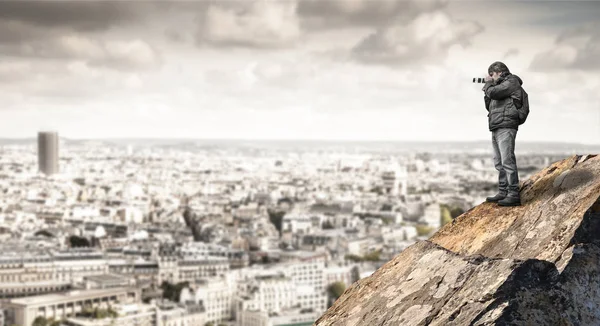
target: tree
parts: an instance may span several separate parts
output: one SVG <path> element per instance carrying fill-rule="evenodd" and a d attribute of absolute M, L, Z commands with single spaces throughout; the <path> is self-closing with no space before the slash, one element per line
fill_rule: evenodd
<path fill-rule="evenodd" d="M 334 229 L 334 225 L 328 220 L 324 222 L 323 221 L 322 228 L 323 230 L 328 229 Z"/>
<path fill-rule="evenodd" d="M 393 205 L 386 203 L 385 205 L 384 203 L 380 209 L 382 211 L 392 211 L 393 207 Z"/>
<path fill-rule="evenodd" d="M 172 284 L 166 281 L 162 281 L 164 282 L 161 284 L 161 288 L 163 291 L 163 298 L 169 299 L 170 300 L 174 302 L 179 302 L 182 289 L 188 286 L 189 286 L 189 282 L 181 282 L 176 284 Z"/>
<path fill-rule="evenodd" d="M 441 224 L 442 226 L 448 223 L 451 223 L 453 219 L 451 212 L 447 205 L 440 205 L 441 217 Z"/>
<path fill-rule="evenodd" d="M 37 318 L 36 317 L 32 323 L 32 326 L 48 326 L 48 323 L 45 317 L 39 316 Z"/>
<path fill-rule="evenodd" d="M 369 261 L 379 261 L 380 259 L 380 254 L 382 250 L 380 249 L 377 250 L 364 255 L 363 258 L 364 260 Z"/>
<path fill-rule="evenodd" d="M 35 232 L 34 236 L 42 236 L 50 238 L 54 237 L 55 236 L 48 231 L 46 230 L 42 230 Z"/>
<path fill-rule="evenodd" d="M 283 217 L 285 216 L 286 212 L 282 210 L 273 210 L 269 209 L 268 212 L 270 222 L 274 225 L 281 235 L 282 229 L 282 225 Z"/>
<path fill-rule="evenodd" d="M 450 208 L 450 212 L 453 219 L 461 215 L 465 212 L 461 207 L 457 206 L 454 206 Z"/>
<path fill-rule="evenodd" d="M 392 223 L 394 223 L 394 219 L 392 218 L 385 217 L 381 218 L 381 219 L 384 225 L 394 224 Z"/>
<path fill-rule="evenodd" d="M 345 260 L 350 260 L 355 262 L 359 262 L 363 261 L 363 258 L 360 256 L 352 254 L 346 254 L 344 257 Z"/>
<path fill-rule="evenodd" d="M 328 307 L 331 307 L 336 300 L 342 295 L 346 288 L 346 286 L 344 282 L 342 282 L 338 281 L 330 284 L 327 289 L 328 297 Z"/>
<path fill-rule="evenodd" d="M 342 295 L 346 288 L 346 286 L 344 282 L 339 281 L 337 282 L 331 283 L 328 287 L 328 292 L 331 296 L 332 297 L 336 299 L 340 297 Z"/>
<path fill-rule="evenodd" d="M 116 311 L 112 309 L 113 308 L 109 306 L 107 310 L 107 313 L 109 317 L 113 318 L 117 318 L 118 316 L 118 312 L 116 312 Z"/>
<path fill-rule="evenodd" d="M 108 317 L 108 315 L 107 311 L 103 309 L 99 309 L 97 306 L 94 311 L 94 318 L 99 319 L 103 319 Z"/>
<path fill-rule="evenodd" d="M 72 235 L 69 239 L 70 246 L 74 248 L 77 247 L 90 247 L 91 245 L 88 239 L 83 237 L 75 236 L 77 235 Z"/>
<path fill-rule="evenodd" d="M 428 235 L 432 232 L 434 228 L 426 225 L 424 225 L 418 224 L 420 225 L 416 225 L 417 235 L 420 236 L 424 236 Z"/>

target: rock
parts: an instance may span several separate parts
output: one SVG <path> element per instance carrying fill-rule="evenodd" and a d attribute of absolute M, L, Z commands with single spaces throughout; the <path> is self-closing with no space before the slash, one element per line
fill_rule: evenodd
<path fill-rule="evenodd" d="M 583 156 L 576 155 L 555 163 L 532 176 L 521 185 L 522 207 L 501 207 L 494 203 L 483 203 L 469 210 L 441 229 L 428 240 L 415 243 L 378 269 L 370 276 L 353 283 L 334 304 L 316 321 L 315 325 L 519 325 L 600 325 L 600 210 L 594 209 L 600 205 L 600 156 L 589 155 Z"/>

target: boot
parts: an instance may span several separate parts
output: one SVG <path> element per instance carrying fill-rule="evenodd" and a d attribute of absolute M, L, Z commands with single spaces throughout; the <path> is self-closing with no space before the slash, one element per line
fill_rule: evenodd
<path fill-rule="evenodd" d="M 514 197 L 512 196 L 507 196 L 507 197 L 499 201 L 498 200 L 498 205 L 501 206 L 519 206 L 521 205 L 520 198 L 519 196 Z"/>
<path fill-rule="evenodd" d="M 492 197 L 487 197 L 486 200 L 488 202 L 497 202 L 505 198 L 506 198 L 507 193 L 505 192 L 500 191 L 499 193 Z"/>

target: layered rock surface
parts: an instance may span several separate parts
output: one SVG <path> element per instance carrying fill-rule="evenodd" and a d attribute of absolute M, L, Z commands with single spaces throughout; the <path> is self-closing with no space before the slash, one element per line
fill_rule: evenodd
<path fill-rule="evenodd" d="M 501 207 L 494 203 L 483 203 L 473 208 L 446 225 L 426 241 L 420 241 L 409 247 L 369 276 L 352 284 L 325 314 L 316 321 L 315 325 L 535 325 L 600 325 L 600 182 L 600 156 L 589 155 L 583 156 L 576 155 L 555 163 L 539 172 L 521 184 L 522 207 Z"/>

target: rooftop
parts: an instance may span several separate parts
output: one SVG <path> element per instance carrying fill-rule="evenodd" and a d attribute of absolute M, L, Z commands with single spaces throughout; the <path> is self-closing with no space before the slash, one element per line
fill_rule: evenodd
<path fill-rule="evenodd" d="M 14 305 L 19 305 L 28 306 L 37 305 L 56 304 L 67 301 L 73 301 L 91 297 L 120 294 L 133 289 L 123 288 L 113 288 L 111 289 L 75 290 L 67 292 L 36 296 L 21 298 L 11 299 L 9 304 Z"/>

